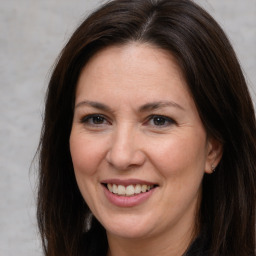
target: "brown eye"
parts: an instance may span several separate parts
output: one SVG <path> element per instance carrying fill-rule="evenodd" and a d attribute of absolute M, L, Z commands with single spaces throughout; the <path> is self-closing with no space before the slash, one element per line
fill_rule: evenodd
<path fill-rule="evenodd" d="M 155 117 L 152 119 L 154 124 L 155 125 L 159 126 L 160 124 L 160 126 L 165 125 L 167 121 L 166 118 L 158 116 L 156 117 Z"/>
<path fill-rule="evenodd" d="M 148 123 L 148 125 L 160 127 L 160 128 L 162 127 L 166 127 L 171 125 L 175 123 L 176 122 L 172 119 L 168 117 L 159 115 L 154 115 L 150 117 L 147 123 Z"/>
<path fill-rule="evenodd" d="M 104 119 L 105 120 L 102 116 L 93 116 L 92 119 L 92 123 L 96 124 L 100 124 L 104 123 Z"/>
<path fill-rule="evenodd" d="M 105 117 L 103 115 L 93 114 L 94 115 L 89 115 L 84 117 L 81 119 L 81 123 L 86 124 L 84 125 L 97 126 L 102 125 L 109 124 L 109 123 Z"/>

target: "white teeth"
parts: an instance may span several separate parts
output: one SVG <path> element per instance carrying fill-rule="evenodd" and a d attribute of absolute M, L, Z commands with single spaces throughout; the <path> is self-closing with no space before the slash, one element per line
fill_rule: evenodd
<path fill-rule="evenodd" d="M 120 195 L 125 195 L 126 193 L 126 188 L 122 185 L 118 185 L 118 190 L 117 194 Z"/>
<path fill-rule="evenodd" d="M 107 184 L 108 190 L 111 192 L 113 192 L 112 184 Z"/>
<path fill-rule="evenodd" d="M 143 185 L 138 184 L 134 185 L 129 185 L 126 187 L 122 185 L 111 184 L 107 184 L 107 187 L 109 191 L 115 194 L 122 196 L 132 196 L 136 194 L 144 193 L 148 191 L 154 187 L 153 185 L 147 185 L 143 184 Z"/>
<path fill-rule="evenodd" d="M 116 184 L 113 184 L 112 189 L 114 190 L 112 192 L 116 194 L 118 193 L 118 188 Z"/>
<path fill-rule="evenodd" d="M 147 191 L 147 185 L 142 185 L 142 191 L 143 193 Z"/>
<path fill-rule="evenodd" d="M 135 190 L 135 194 L 137 194 L 141 193 L 141 185 L 137 184 L 136 183 Z"/>
<path fill-rule="evenodd" d="M 129 195 L 133 195 L 135 190 L 133 185 L 130 185 L 126 187 L 126 195 L 131 196 Z"/>

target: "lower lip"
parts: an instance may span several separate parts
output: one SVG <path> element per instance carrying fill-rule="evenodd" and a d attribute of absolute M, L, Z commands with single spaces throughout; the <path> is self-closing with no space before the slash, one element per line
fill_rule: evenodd
<path fill-rule="evenodd" d="M 142 193 L 134 195 L 135 196 L 120 196 L 115 194 L 111 192 L 104 186 L 103 185 L 105 195 L 110 202 L 115 205 L 119 207 L 133 207 L 141 204 L 147 200 L 148 200 L 150 196 L 154 193 L 155 189 L 155 188 L 152 189 L 147 192 Z"/>

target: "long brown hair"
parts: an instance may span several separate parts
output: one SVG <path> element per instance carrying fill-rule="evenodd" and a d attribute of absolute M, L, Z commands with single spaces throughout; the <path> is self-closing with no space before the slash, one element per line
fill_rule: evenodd
<path fill-rule="evenodd" d="M 253 105 L 239 64 L 233 49 L 223 31 L 210 15 L 190 0 L 114 0 L 106 4 L 89 16 L 77 29 L 62 51 L 51 76 L 47 93 L 44 119 L 39 150 L 40 158 L 38 201 L 37 214 L 45 255 L 94 255 L 105 254 L 107 249 L 107 241 L 104 229 L 96 219 L 92 218 L 89 208 L 80 193 L 76 183 L 69 147 L 69 138 L 71 129 L 76 85 L 81 70 L 92 56 L 101 49 L 116 44 L 126 44 L 132 41 L 149 43 L 168 51 L 176 58 L 181 68 L 203 123 L 209 135 L 214 137 L 223 144 L 223 157 L 214 174 L 204 176 L 201 207 L 198 216 L 201 226 L 206 226 L 210 237 L 210 247 L 212 255 L 231 255 L 242 256 L 255 255 L 256 161 L 256 125 Z"/>

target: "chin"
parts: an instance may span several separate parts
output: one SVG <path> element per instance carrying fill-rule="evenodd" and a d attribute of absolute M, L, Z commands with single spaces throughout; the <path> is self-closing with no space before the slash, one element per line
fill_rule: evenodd
<path fill-rule="evenodd" d="M 101 221 L 106 230 L 107 234 L 109 234 L 122 238 L 131 239 L 135 239 L 147 237 L 154 229 L 153 225 L 148 225 L 153 222 L 150 222 L 146 221 L 145 217 L 138 217 L 133 216 L 133 217 L 130 216 L 129 218 L 122 216 L 121 215 L 118 219 L 117 217 L 110 218 L 115 220 L 114 222 L 110 220 Z M 144 221 L 140 220 L 144 219 Z"/>
<path fill-rule="evenodd" d="M 115 228 L 111 229 L 107 229 L 106 231 L 108 235 L 111 234 L 113 236 L 125 239 L 141 239 L 145 238 L 149 236 L 149 232 L 147 230 L 143 229 L 136 229 L 133 227 L 132 227 L 125 229 L 121 229 L 121 227 L 117 229 Z"/>

